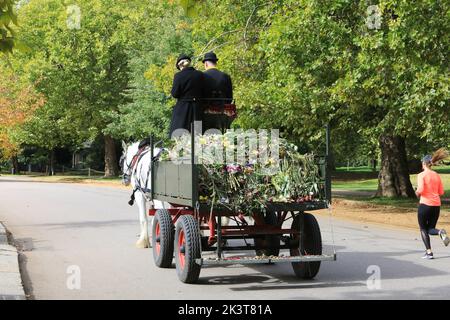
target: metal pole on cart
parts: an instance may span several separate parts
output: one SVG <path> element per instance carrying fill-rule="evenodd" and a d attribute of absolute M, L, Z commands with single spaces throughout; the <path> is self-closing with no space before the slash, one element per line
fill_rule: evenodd
<path fill-rule="evenodd" d="M 330 153 L 331 155 L 330 148 L 331 145 L 330 140 L 331 136 L 330 123 L 327 123 L 326 128 L 326 149 L 325 174 L 326 194 L 326 198 L 328 203 L 329 217 L 330 226 L 331 230 L 332 246 L 333 250 L 334 260 L 336 260 L 336 251 L 334 231 L 332 217 L 332 209 L 331 204 L 332 198 L 331 177 L 329 163 Z"/>
<path fill-rule="evenodd" d="M 150 153 L 151 157 L 150 158 L 150 169 L 149 167 L 150 173 L 150 198 L 153 203 L 154 195 L 154 187 L 153 189 L 154 181 L 154 167 L 153 163 L 154 153 L 154 139 L 152 134 L 150 137 L 150 149 L 151 147 Z"/>
<path fill-rule="evenodd" d="M 220 259 L 222 256 L 222 230 L 221 219 L 221 215 L 220 210 L 218 210 L 217 219 L 217 257 Z"/>
<path fill-rule="evenodd" d="M 331 192 L 331 178 L 329 165 L 330 151 L 330 125 L 331 124 L 327 123 L 326 128 L 326 145 L 325 166 L 325 182 L 326 190 L 325 188 L 326 198 L 330 204 L 331 202 L 331 197 L 332 199 Z"/>
<path fill-rule="evenodd" d="M 191 156 L 192 178 L 192 208 L 194 211 L 194 214 L 196 215 L 199 213 L 195 211 L 197 209 L 198 199 L 198 174 L 196 165 L 195 148 L 195 125 L 193 121 L 191 124 Z"/>

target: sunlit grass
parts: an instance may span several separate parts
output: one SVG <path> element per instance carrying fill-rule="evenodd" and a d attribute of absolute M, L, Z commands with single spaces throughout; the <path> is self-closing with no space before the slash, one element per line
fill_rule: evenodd
<path fill-rule="evenodd" d="M 66 181 L 71 182 L 94 181 L 98 181 L 99 182 L 103 181 L 108 182 L 120 182 L 122 178 L 118 177 L 106 177 L 98 175 L 86 176 L 88 175 L 71 175 L 70 173 L 54 175 L 55 176 L 49 176 L 44 174 L 36 173 L 30 174 L 22 174 L 18 175 L 6 174 L 2 174 L 2 176 L 7 177 L 13 177 L 28 178 L 34 180 L 53 182 L 62 182 Z"/>
<path fill-rule="evenodd" d="M 386 205 L 404 208 L 413 208 L 417 206 L 418 200 L 416 199 L 391 198 L 367 196 L 367 192 L 372 192 L 374 196 L 378 187 L 378 179 L 375 178 L 371 179 L 358 179 L 358 172 L 362 175 L 369 172 L 366 167 L 361 167 L 359 168 L 355 168 L 349 171 L 338 171 L 338 172 L 335 178 L 332 182 L 332 189 L 335 191 L 349 191 L 354 193 L 349 195 L 339 196 L 342 198 L 379 205 Z M 433 168 L 439 173 L 443 183 L 445 193 L 443 197 L 445 199 L 450 199 L 450 166 L 442 166 Z M 411 181 L 414 188 L 417 186 L 417 174 L 410 175 Z M 442 204 L 442 209 L 448 211 L 450 210 L 450 205 L 447 200 Z M 344 180 L 339 178 L 345 178 L 345 172 L 352 172 L 352 180 Z M 358 195 L 358 192 L 364 192 L 364 195 Z"/>
<path fill-rule="evenodd" d="M 374 171 L 372 167 L 364 166 L 360 166 L 362 167 L 338 167 L 336 168 L 336 172 L 362 172 L 367 173 L 374 172 Z M 379 168 L 376 169 L 379 170 Z"/>

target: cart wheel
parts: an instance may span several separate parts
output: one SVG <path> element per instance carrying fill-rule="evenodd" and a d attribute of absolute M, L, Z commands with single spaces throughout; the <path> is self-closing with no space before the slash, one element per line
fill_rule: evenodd
<path fill-rule="evenodd" d="M 270 256 L 278 256 L 280 251 L 279 247 L 280 245 L 281 235 L 266 235 L 266 236 L 259 238 L 254 239 L 256 249 L 255 250 L 257 256 L 263 256 L 261 255 Z M 265 224 L 275 226 L 278 222 L 278 218 L 275 212 L 267 212 L 264 218 Z M 265 247 L 270 247 L 272 248 L 260 249 Z"/>
<path fill-rule="evenodd" d="M 322 243 L 320 227 L 315 217 L 308 213 L 303 213 L 304 224 L 303 237 L 300 246 L 303 255 L 322 255 Z M 305 279 L 311 279 L 315 277 L 319 271 L 321 262 L 319 261 L 312 262 L 296 262 L 291 264 L 297 277 Z M 298 214 L 293 220 L 291 228 L 298 231 L 300 227 L 299 222 L 300 217 Z M 300 249 L 297 247 L 290 250 L 290 256 L 300 256 Z M 293 243 L 298 246 L 299 235 L 295 235 L 293 238 Z"/>
<path fill-rule="evenodd" d="M 175 257 L 177 274 L 180 280 L 185 283 L 195 283 L 198 279 L 200 274 L 201 266 L 195 260 L 201 258 L 201 239 L 198 224 L 194 217 L 190 215 L 185 215 L 180 217 L 179 222 L 177 223 L 175 235 Z"/>
<path fill-rule="evenodd" d="M 167 210 L 157 210 L 154 217 L 153 221 L 152 232 L 152 239 L 153 255 L 156 266 L 162 268 L 169 268 L 172 266 L 174 246 L 174 226 L 170 214 Z"/>

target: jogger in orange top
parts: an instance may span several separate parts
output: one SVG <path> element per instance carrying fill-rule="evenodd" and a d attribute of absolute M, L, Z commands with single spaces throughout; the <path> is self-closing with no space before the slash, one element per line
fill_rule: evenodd
<path fill-rule="evenodd" d="M 439 230 L 435 228 L 439 218 L 441 202 L 440 198 L 444 193 L 443 185 L 440 176 L 430 168 L 441 160 L 448 157 L 448 152 L 444 149 L 440 149 L 432 155 L 425 156 L 422 160 L 422 165 L 423 171 L 418 176 L 418 186 L 416 191 L 416 195 L 421 198 L 418 210 L 418 220 L 420 228 L 421 236 L 426 248 L 426 252 L 423 258 L 426 259 L 433 259 L 433 254 L 431 248 L 430 235 L 439 235 L 447 247 L 450 242 L 450 240 L 444 229 Z"/>

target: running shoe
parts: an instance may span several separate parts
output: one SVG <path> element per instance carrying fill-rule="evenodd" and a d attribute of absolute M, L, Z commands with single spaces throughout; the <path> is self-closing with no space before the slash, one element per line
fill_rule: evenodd
<path fill-rule="evenodd" d="M 428 253 L 426 252 L 424 256 L 423 255 L 422 259 L 428 259 L 426 260 L 434 259 L 433 253 Z"/>
<path fill-rule="evenodd" d="M 443 242 L 445 246 L 448 246 L 450 243 L 450 239 L 447 234 L 445 230 L 443 229 L 442 228 L 439 232 L 439 235 Z"/>

